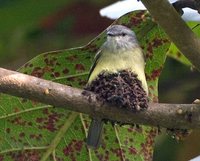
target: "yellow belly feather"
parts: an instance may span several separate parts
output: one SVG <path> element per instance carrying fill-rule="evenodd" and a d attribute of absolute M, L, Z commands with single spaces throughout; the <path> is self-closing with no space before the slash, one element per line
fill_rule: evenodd
<path fill-rule="evenodd" d="M 143 88 L 146 92 L 148 95 L 148 89 L 144 71 L 145 65 L 145 64 L 142 51 L 139 48 L 132 51 L 131 51 L 120 53 L 109 53 L 107 52 L 101 53 L 101 55 L 92 73 L 91 74 L 89 79 L 88 82 L 89 83 L 97 77 L 101 72 L 112 73 L 116 73 L 121 70 L 129 70 L 138 75 L 138 78 L 142 83 Z"/>

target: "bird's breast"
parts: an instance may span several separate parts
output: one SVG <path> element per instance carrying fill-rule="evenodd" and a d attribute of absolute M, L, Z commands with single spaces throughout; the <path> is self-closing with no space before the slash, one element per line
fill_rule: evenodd
<path fill-rule="evenodd" d="M 104 52 L 100 57 L 93 71 L 90 76 L 88 83 L 97 78 L 98 75 L 103 72 L 108 73 L 117 73 L 118 71 L 125 70 L 129 70 L 134 73 L 137 74 L 138 78 L 142 83 L 144 90 L 148 93 L 147 85 L 145 76 L 144 71 L 145 64 L 142 51 L 140 50 L 142 49 L 136 49 L 133 51 L 129 51 L 121 53 L 114 53 Z"/>

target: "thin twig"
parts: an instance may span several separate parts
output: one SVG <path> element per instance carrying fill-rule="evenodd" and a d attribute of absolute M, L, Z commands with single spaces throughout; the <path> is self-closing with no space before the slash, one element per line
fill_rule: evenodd
<path fill-rule="evenodd" d="M 181 13 L 181 15 L 184 13 L 183 8 L 187 8 L 186 7 L 199 11 L 197 12 L 200 13 L 200 0 L 179 0 L 175 2 L 174 1 L 173 5 L 176 10 L 180 13 Z"/>

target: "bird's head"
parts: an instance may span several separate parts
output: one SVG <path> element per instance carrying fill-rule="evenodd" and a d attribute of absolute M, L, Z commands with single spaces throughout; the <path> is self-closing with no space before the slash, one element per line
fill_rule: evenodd
<path fill-rule="evenodd" d="M 124 26 L 120 25 L 112 25 L 114 26 L 110 26 L 107 30 L 107 40 L 105 44 L 105 47 L 109 50 L 110 50 L 115 53 L 115 52 L 119 52 L 129 50 L 139 46 L 137 40 L 137 39 L 134 32 L 128 28 Z"/>

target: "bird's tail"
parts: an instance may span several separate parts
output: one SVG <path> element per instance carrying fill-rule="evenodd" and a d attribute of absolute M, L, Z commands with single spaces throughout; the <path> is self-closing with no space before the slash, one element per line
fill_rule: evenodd
<path fill-rule="evenodd" d="M 101 118 L 94 118 L 96 119 L 92 119 L 92 121 L 90 125 L 88 134 L 87 139 L 86 141 L 89 148 L 93 148 L 95 149 L 99 147 L 101 142 L 101 138 L 103 129 L 103 125 L 104 123 Z"/>

